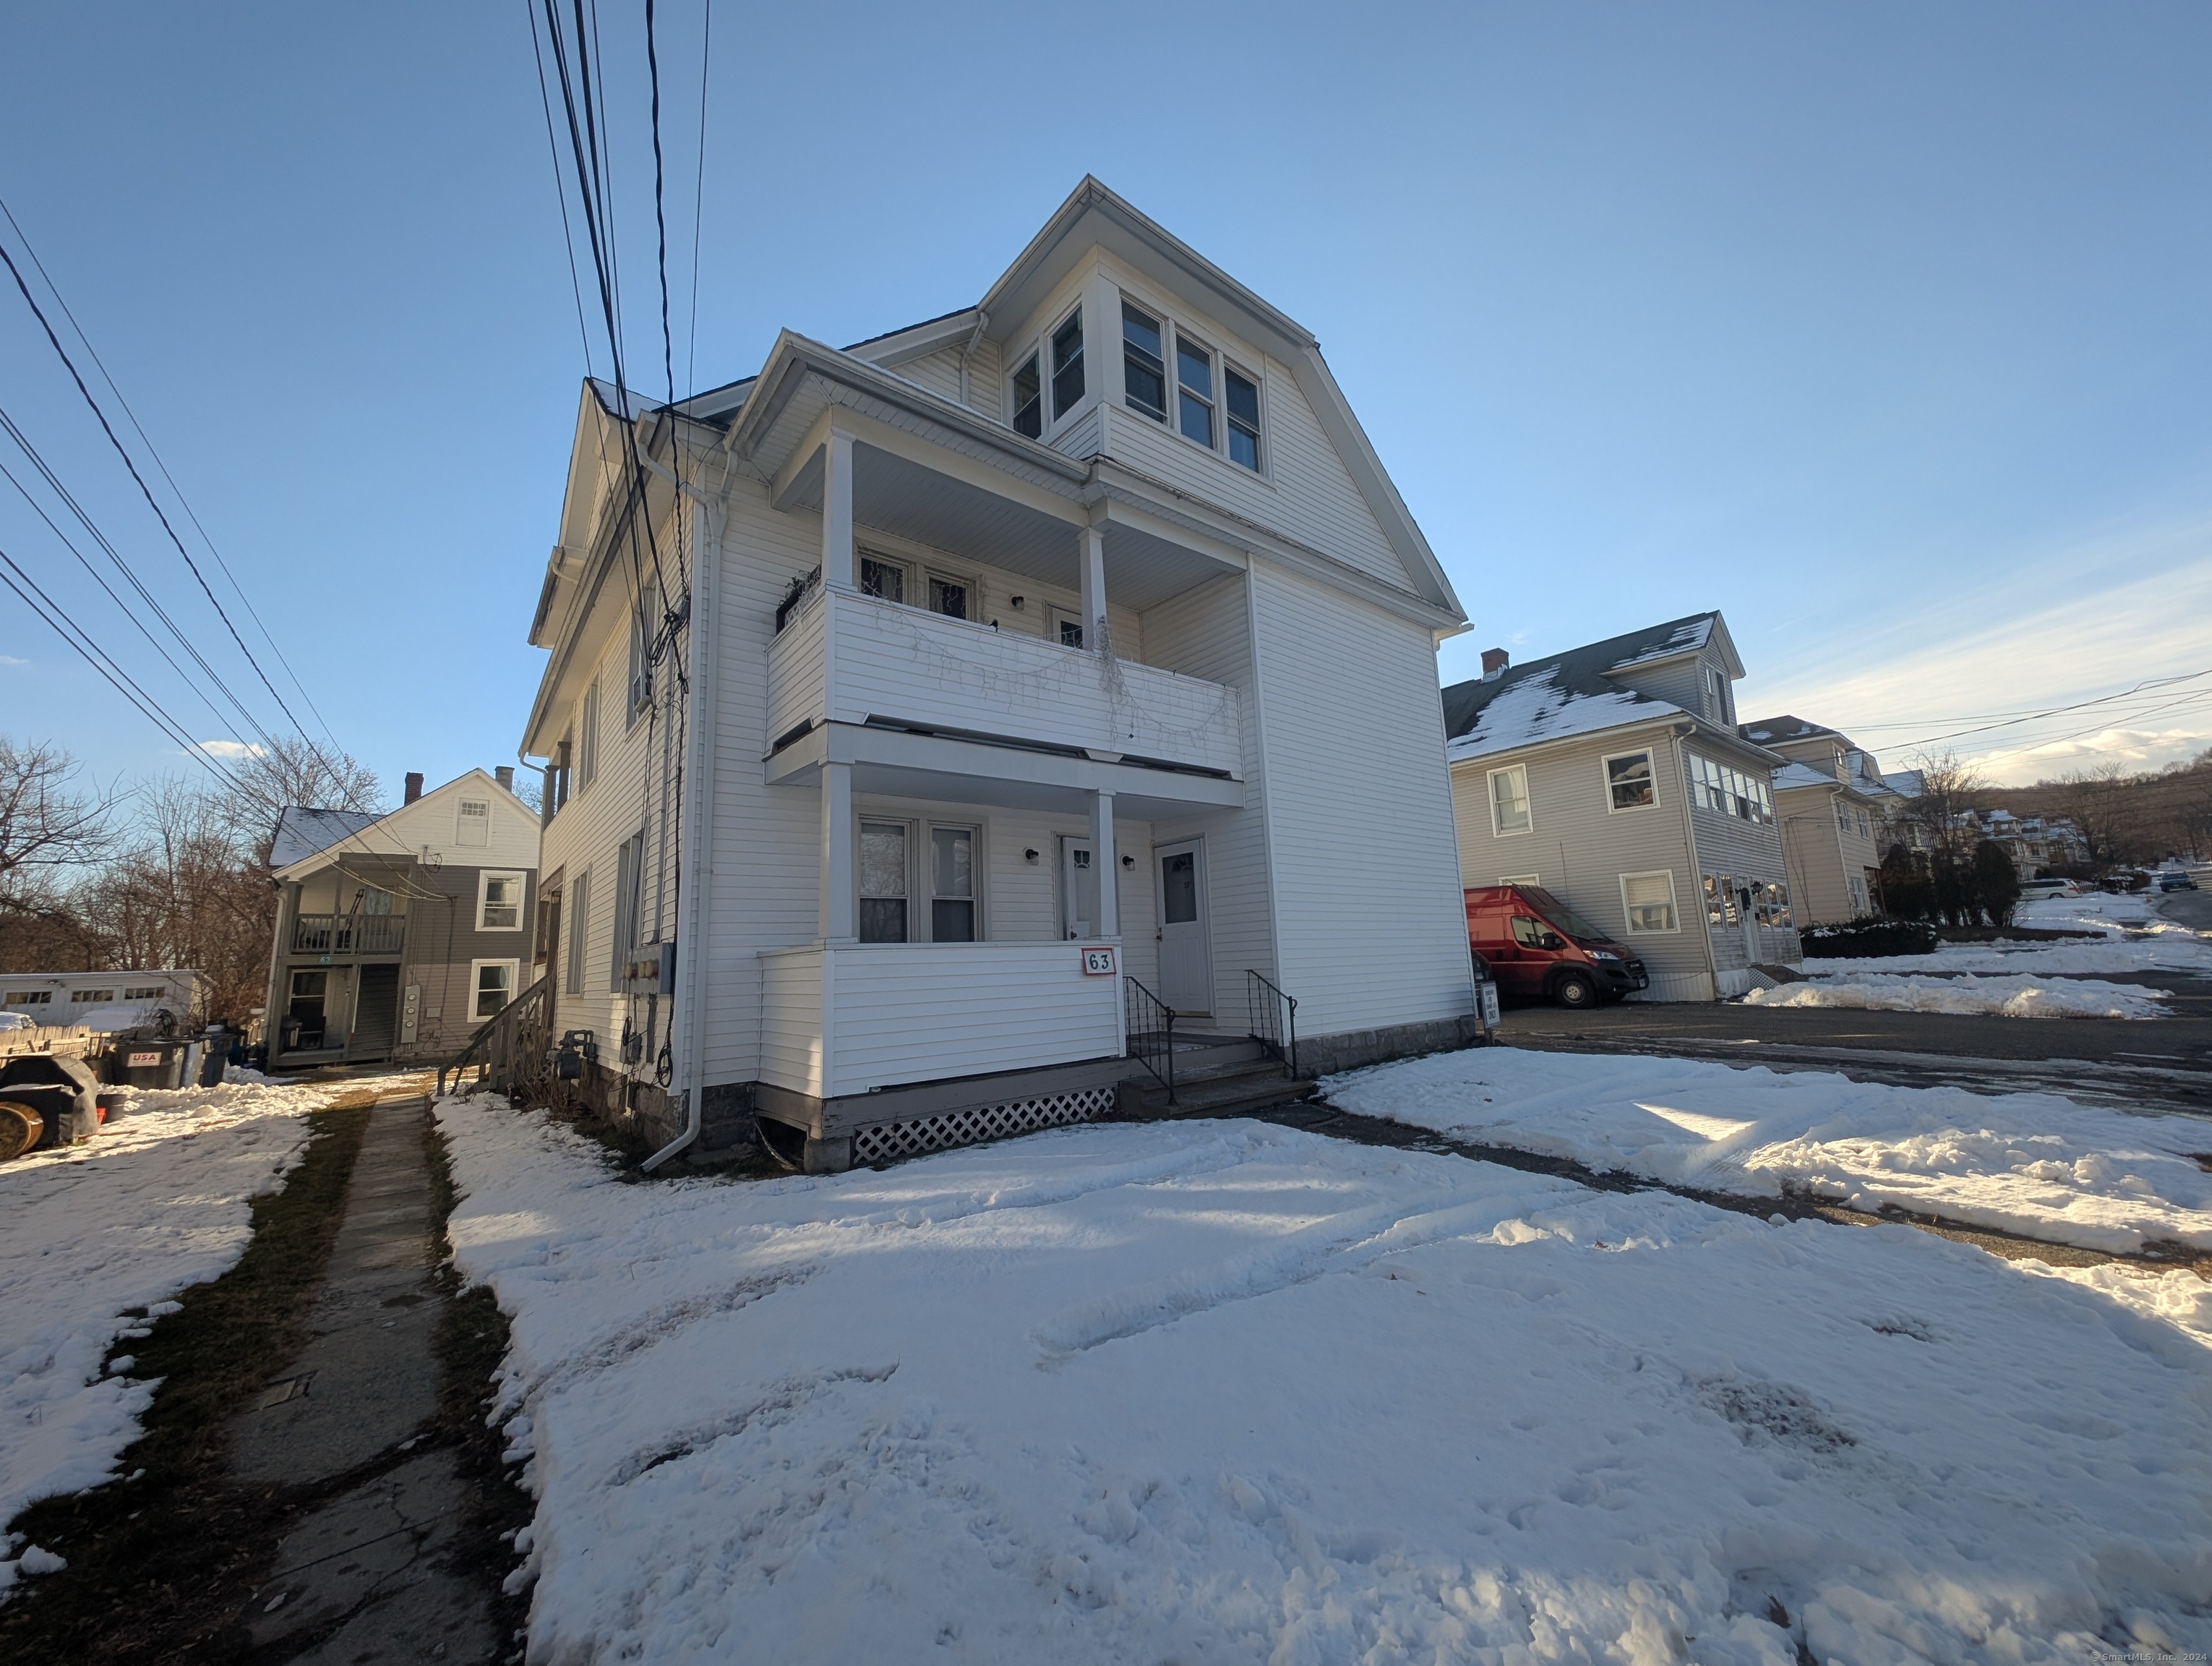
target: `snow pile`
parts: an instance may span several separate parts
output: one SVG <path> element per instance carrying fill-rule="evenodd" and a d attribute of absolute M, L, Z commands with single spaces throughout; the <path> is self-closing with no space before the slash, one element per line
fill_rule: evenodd
<path fill-rule="evenodd" d="M 2069 1281 L 2094 1290 L 2130 1310 L 2177 1326 L 2208 1348 L 2212 1348 L 2212 1285 L 2192 1272 L 2182 1270 L 2152 1271 L 2125 1264 L 2059 1268 L 2032 1259 L 2008 1263 L 2021 1272 Z"/>
<path fill-rule="evenodd" d="M 1864 973 L 1968 972 L 2051 976 L 2168 970 L 2212 976 L 2212 937 L 2153 915 L 2142 897 L 2094 893 L 2080 897 L 2041 899 L 2021 904 L 2015 918 L 2020 926 L 2039 929 L 2098 932 L 2102 938 L 1941 945 L 1930 954 L 1878 958 L 1813 958 L 1801 968 L 1813 977 L 1855 977 Z"/>
<path fill-rule="evenodd" d="M 1324 1079 L 1325 1097 L 1345 1110 L 1451 1134 L 1471 1141 L 1569 1158 L 1593 1167 L 1716 1192 L 1770 1197 L 1794 1189 L 1873 1212 L 1887 1205 L 2054 1242 L 2125 1254 L 2163 1240 L 2212 1250 L 2212 1177 L 2188 1153 L 2212 1150 L 2212 1123 L 2189 1116 L 2145 1117 L 2089 1107 L 2047 1093 L 1983 1096 L 1957 1088 L 1917 1089 L 1856 1082 L 1829 1073 L 1770 1071 L 1679 1059 L 1540 1052 L 1499 1047 L 1431 1055 Z"/>
<path fill-rule="evenodd" d="M 2058 980 L 2026 976 L 1932 977 L 1876 973 L 1845 980 L 1816 977 L 1812 981 L 1751 990 L 1743 1003 L 1769 1006 L 1875 1009 L 2018 1018 L 2103 1018 L 2144 1019 L 2165 1017 L 2166 991 L 2090 979 Z"/>
<path fill-rule="evenodd" d="M 329 1097 L 330 1089 L 232 1085 L 160 1092 L 118 1089 L 121 1103 L 91 1142 L 32 1153 L 0 1166 L 0 1526 L 35 1500 L 82 1490 L 108 1479 L 153 1395 L 153 1383 L 102 1369 L 114 1341 L 146 1333 L 125 1312 L 156 1309 L 185 1286 L 217 1278 L 239 1259 L 250 1234 L 250 1200 L 276 1189 L 307 1140 L 305 1114 Z M 13 1579 L 15 1565 L 0 1561 L 0 1591 Z"/>
<path fill-rule="evenodd" d="M 527 1653 L 543 1660 L 1580 1662 L 1791 1666 L 1799 1659 L 2071 1662 L 2123 1647 L 2212 1649 L 2212 1349 L 2104 1294 L 1905 1229 L 1773 1225 L 1656 1192 L 1619 1195 L 1455 1158 L 1353 1146 L 1249 1122 L 1076 1128 L 846 1177 L 758 1184 L 621 1183 L 577 1136 L 480 1100 L 441 1104 L 464 1199 L 449 1228 L 462 1269 L 491 1283 L 514 1323 L 504 1379 L 507 1437 L 539 1503 L 515 1584 L 534 1574 Z"/>

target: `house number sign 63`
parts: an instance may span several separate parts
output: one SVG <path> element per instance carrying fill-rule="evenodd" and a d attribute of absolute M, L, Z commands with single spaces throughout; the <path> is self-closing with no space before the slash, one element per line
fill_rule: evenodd
<path fill-rule="evenodd" d="M 1112 946 L 1103 947 L 1086 947 L 1081 951 L 1083 973 L 1088 976 L 1111 976 L 1116 972 L 1116 952 Z"/>

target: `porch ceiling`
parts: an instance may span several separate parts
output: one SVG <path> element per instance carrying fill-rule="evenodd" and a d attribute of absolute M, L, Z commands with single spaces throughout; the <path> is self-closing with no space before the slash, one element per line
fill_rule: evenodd
<path fill-rule="evenodd" d="M 860 535 L 872 530 L 1022 575 L 1042 585 L 1079 591 L 1078 532 L 1066 521 L 860 440 L 854 446 L 854 519 Z M 1122 523 L 1109 522 L 1105 529 L 1106 587 L 1110 602 L 1142 611 L 1233 568 L 1206 554 Z M 823 465 L 818 450 L 793 478 L 783 506 L 820 512 Z"/>

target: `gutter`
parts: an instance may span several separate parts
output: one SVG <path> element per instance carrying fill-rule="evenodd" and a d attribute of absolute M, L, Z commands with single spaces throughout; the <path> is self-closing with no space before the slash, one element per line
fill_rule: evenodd
<path fill-rule="evenodd" d="M 989 322 L 989 313 L 979 307 L 976 312 L 976 324 L 961 350 L 959 360 L 959 385 L 961 403 L 964 405 L 970 404 L 969 366 L 972 357 Z"/>

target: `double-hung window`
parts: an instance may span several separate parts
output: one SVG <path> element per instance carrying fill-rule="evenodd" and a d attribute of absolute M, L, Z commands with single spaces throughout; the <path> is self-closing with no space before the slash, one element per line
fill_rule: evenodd
<path fill-rule="evenodd" d="M 1054 331 L 1050 344 L 1053 369 L 1053 397 L 1054 421 L 1066 415 L 1085 395 L 1084 344 L 1082 315 L 1079 308 Z"/>
<path fill-rule="evenodd" d="M 642 878 L 646 835 L 641 831 L 623 842 L 617 851 L 610 987 L 618 991 L 624 987 L 638 942 L 641 921 Z"/>
<path fill-rule="evenodd" d="M 515 959 L 471 962 L 471 1023 L 494 1017 L 514 999 L 519 964 Z"/>
<path fill-rule="evenodd" d="M 591 786 L 599 773 L 599 745 L 600 684 L 595 678 L 586 689 L 581 705 L 576 741 L 576 789 L 580 793 Z"/>
<path fill-rule="evenodd" d="M 860 560 L 860 587 L 865 593 L 894 603 L 905 602 L 906 572 L 902 564 L 863 552 Z"/>
<path fill-rule="evenodd" d="M 525 876 L 520 873 L 486 872 L 480 874 L 477 927 L 478 931 L 504 931 L 520 929 Z"/>
<path fill-rule="evenodd" d="M 1259 390 L 1256 382 L 1224 365 L 1223 375 L 1227 417 L 1227 447 L 1231 460 L 1255 472 L 1261 470 Z"/>
<path fill-rule="evenodd" d="M 932 572 L 927 577 L 927 600 L 929 610 L 951 618 L 968 620 L 975 618 L 974 587 L 967 579 Z"/>
<path fill-rule="evenodd" d="M 1016 431 L 1031 438 L 1040 438 L 1042 431 L 1042 405 L 1039 356 L 1032 352 L 1012 376 L 1011 386 L 1012 410 L 1012 423 Z"/>
<path fill-rule="evenodd" d="M 859 852 L 860 886 L 858 934 L 863 943 L 902 943 L 908 940 L 908 830 L 905 823 L 863 821 L 860 827 Z"/>
<path fill-rule="evenodd" d="M 1495 836 L 1501 836 L 1528 832 L 1533 827 L 1525 765 L 1491 771 L 1488 776 Z"/>
<path fill-rule="evenodd" d="M 1625 916 L 1630 935 L 1671 933 L 1678 930 L 1674 889 L 1670 870 L 1620 875 Z"/>
<path fill-rule="evenodd" d="M 1166 421 L 1166 389 L 1163 329 L 1159 320 L 1124 300 L 1121 307 L 1124 343 L 1125 397 L 1130 407 L 1159 422 Z"/>
<path fill-rule="evenodd" d="M 1656 800 L 1652 754 L 1647 751 L 1604 759 L 1609 811 L 1616 812 L 1655 806 Z"/>
<path fill-rule="evenodd" d="M 973 829 L 962 827 L 933 826 L 930 829 L 932 909 L 931 937 L 934 942 L 973 942 L 977 937 Z"/>
<path fill-rule="evenodd" d="M 573 881 L 566 923 L 568 937 L 565 992 L 580 995 L 584 990 L 586 970 L 586 949 L 590 921 L 592 875 L 587 869 Z"/>
<path fill-rule="evenodd" d="M 1215 421 L 1213 366 L 1211 350 L 1184 336 L 1178 329 L 1176 338 L 1178 425 L 1184 436 L 1212 451 L 1215 445 Z"/>

